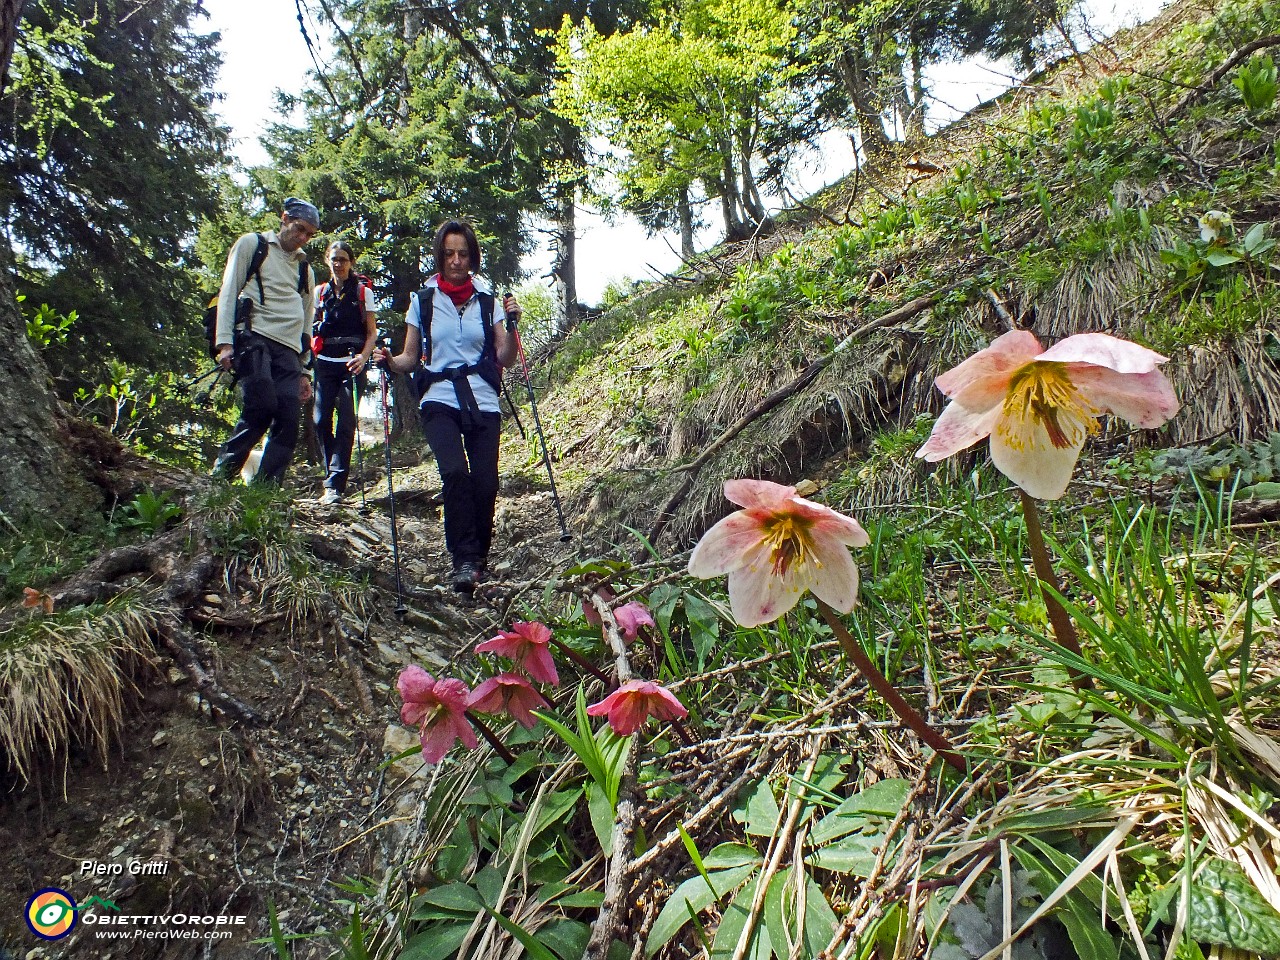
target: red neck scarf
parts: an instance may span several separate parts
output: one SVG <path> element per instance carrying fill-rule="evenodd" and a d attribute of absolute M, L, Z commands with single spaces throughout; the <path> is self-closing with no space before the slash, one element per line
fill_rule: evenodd
<path fill-rule="evenodd" d="M 458 285 L 452 284 L 441 275 L 437 275 L 437 282 L 440 289 L 447 294 L 455 305 L 460 307 L 472 298 L 475 291 L 473 278 L 468 277 L 465 283 Z"/>

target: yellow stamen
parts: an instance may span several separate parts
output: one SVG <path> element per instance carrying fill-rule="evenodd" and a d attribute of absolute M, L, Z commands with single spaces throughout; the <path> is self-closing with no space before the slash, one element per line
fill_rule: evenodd
<path fill-rule="evenodd" d="M 814 544 L 809 532 L 811 521 L 807 518 L 789 514 L 776 515 L 764 522 L 763 542 L 770 547 L 770 560 L 775 576 L 785 576 L 793 564 L 813 563 L 817 567 L 822 566 L 814 554 Z"/>
<path fill-rule="evenodd" d="M 1015 423 L 1040 422 L 1052 445 L 1060 449 L 1075 447 L 1080 438 L 1077 432 L 1082 428 L 1089 433 L 1097 433 L 1096 411 L 1081 395 L 1069 376 L 1064 364 L 1052 362 L 1031 362 L 1013 375 L 1003 406 L 1004 416 Z M 1000 431 L 1004 439 L 1017 449 L 1025 449 L 1024 437 L 1017 429 Z"/>

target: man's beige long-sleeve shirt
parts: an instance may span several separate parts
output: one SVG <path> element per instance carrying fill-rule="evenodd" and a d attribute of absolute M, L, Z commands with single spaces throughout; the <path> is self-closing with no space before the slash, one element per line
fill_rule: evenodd
<path fill-rule="evenodd" d="M 253 299 L 251 326 L 254 333 L 271 339 L 300 353 L 304 351 L 303 332 L 309 330 L 310 309 L 314 293 L 314 275 L 310 267 L 306 268 L 307 286 L 303 294 L 298 291 L 299 263 L 307 259 L 301 248 L 290 253 L 281 248 L 277 231 L 265 231 L 268 244 L 267 254 L 260 270 L 263 296 L 260 300 L 256 276 L 242 284 L 257 246 L 257 233 L 248 233 L 239 238 L 229 254 L 220 289 L 215 347 L 232 343 L 236 301 L 243 296 Z"/>

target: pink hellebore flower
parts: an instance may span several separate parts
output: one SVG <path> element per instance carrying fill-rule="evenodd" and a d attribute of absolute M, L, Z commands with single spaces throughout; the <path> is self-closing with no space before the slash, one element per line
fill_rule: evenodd
<path fill-rule="evenodd" d="M 548 648 L 552 636 L 550 628 L 539 622 L 518 622 L 513 624 L 511 632 L 502 632 L 497 636 L 476 646 L 475 652 L 492 652 L 509 659 L 523 670 L 534 680 L 555 686 L 560 683 L 552 656 Z"/>
<path fill-rule="evenodd" d="M 549 705 L 539 692 L 523 677 L 509 672 L 489 678 L 476 687 L 467 700 L 467 708 L 489 714 L 507 714 L 527 729 L 532 729 L 538 720 L 530 711 L 535 708 L 545 708 Z"/>
<path fill-rule="evenodd" d="M 607 716 L 610 727 L 618 736 L 631 736 L 652 716 L 664 721 L 677 720 L 686 717 L 688 712 L 674 695 L 660 685 L 650 681 L 633 679 L 626 682 L 602 701 L 587 707 L 587 713 L 592 716 Z"/>
<path fill-rule="evenodd" d="M 640 628 L 644 626 L 654 627 L 655 623 L 649 611 L 645 605 L 637 601 L 632 601 L 614 610 L 613 614 L 625 640 L 629 643 L 637 638 Z"/>
<path fill-rule="evenodd" d="M 725 482 L 724 491 L 727 499 L 744 507 L 713 525 L 694 548 L 688 568 L 691 575 L 705 579 L 727 573 L 730 604 L 734 618 L 741 626 L 754 626 L 773 621 L 790 611 L 807 589 L 838 611 L 848 613 L 856 603 L 859 579 L 857 568 L 847 548 L 868 545 L 869 537 L 857 521 L 796 495 L 796 488 L 761 480 L 738 479 Z"/>
<path fill-rule="evenodd" d="M 1168 359 L 1137 344 L 1101 333 L 1080 334 L 1066 338 L 1046 351 L 1029 331 L 1011 331 L 935 380 L 937 387 L 952 400 L 939 418 L 928 440 L 916 454 L 934 463 L 990 436 L 991 458 L 998 469 L 1031 496 L 1042 499 L 1058 499 L 1064 494 L 1087 435 L 1098 431 L 1097 417 L 1112 413 L 1146 429 L 1161 426 L 1177 412 L 1179 405 L 1168 380 L 1156 367 Z"/>
<path fill-rule="evenodd" d="M 397 688 L 402 697 L 401 718 L 405 724 L 419 727 L 424 763 L 437 764 L 452 747 L 455 739 L 460 739 L 469 750 L 477 746 L 476 733 L 465 716 L 468 688 L 462 681 L 450 678 L 437 680 L 419 666 L 408 666 L 398 675 Z"/>

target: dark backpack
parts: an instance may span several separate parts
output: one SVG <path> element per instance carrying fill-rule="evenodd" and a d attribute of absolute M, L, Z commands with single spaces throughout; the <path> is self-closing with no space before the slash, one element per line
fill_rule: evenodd
<path fill-rule="evenodd" d="M 496 391 L 501 391 L 501 368 L 497 361 L 493 330 L 495 299 L 492 294 L 478 291 L 476 295 L 480 304 L 484 338 L 484 343 L 481 354 L 476 362 L 446 373 L 434 373 L 428 370 L 432 355 L 431 329 L 434 311 L 434 288 L 427 287 L 418 292 L 422 341 L 421 365 L 411 374 L 410 378 L 415 397 L 419 401 L 433 383 L 475 372 Z"/>
<path fill-rule="evenodd" d="M 265 298 L 260 271 L 268 252 L 269 244 L 263 233 L 257 233 L 257 244 L 244 279 L 238 289 L 242 290 L 248 283 L 250 278 L 256 278 L 260 304 L 265 304 Z M 215 343 L 217 330 L 219 291 L 210 300 L 203 315 L 204 332 L 210 357 L 216 357 L 218 352 Z M 307 288 L 307 261 L 303 260 L 299 266 L 298 292 L 305 297 Z M 247 315 L 245 319 L 246 329 L 251 328 Z M 237 301 L 237 313 L 239 313 L 239 301 Z"/>
<path fill-rule="evenodd" d="M 353 274 L 351 278 L 357 280 L 355 304 L 358 308 L 358 332 L 353 319 L 351 329 L 345 332 L 338 328 L 338 320 L 331 308 L 336 298 L 332 278 L 325 284 L 320 305 L 316 312 L 312 328 L 312 346 L 314 351 L 319 353 L 327 341 L 332 346 L 364 345 L 366 338 L 366 331 L 364 313 L 364 298 L 366 289 L 372 290 L 372 282 L 363 275 Z"/>

